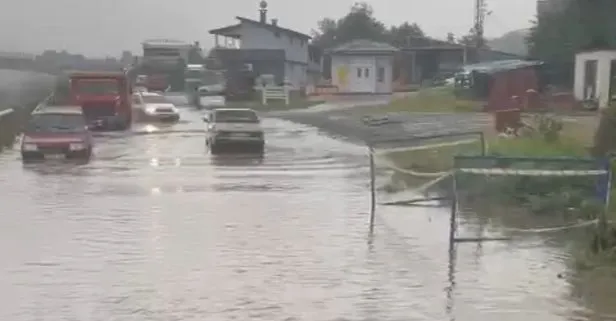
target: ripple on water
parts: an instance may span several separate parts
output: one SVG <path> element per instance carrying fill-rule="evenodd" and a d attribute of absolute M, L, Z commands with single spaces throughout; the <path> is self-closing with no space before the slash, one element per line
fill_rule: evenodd
<path fill-rule="evenodd" d="M 264 159 L 213 157 L 206 153 L 198 113 L 183 109 L 187 122 L 165 128 L 166 134 L 111 135 L 98 137 L 97 155 L 89 165 L 43 164 L 23 167 L 15 156 L 1 155 L 0 181 L 3 210 L 0 216 L 0 318 L 10 320 L 56 319 L 119 320 L 201 320 L 205 319 L 266 320 L 440 320 L 456 318 L 460 320 L 562 320 L 573 311 L 600 301 L 571 300 L 569 280 L 555 277 L 569 262 L 561 247 L 544 243 L 540 237 L 523 241 L 459 244 L 451 262 L 447 246 L 448 209 L 436 208 L 378 207 L 375 236 L 367 237 L 368 209 L 365 148 L 333 140 L 311 128 L 269 119 L 263 120 L 269 144 Z M 596 285 L 578 290 L 586 294 L 600 288 Z"/>

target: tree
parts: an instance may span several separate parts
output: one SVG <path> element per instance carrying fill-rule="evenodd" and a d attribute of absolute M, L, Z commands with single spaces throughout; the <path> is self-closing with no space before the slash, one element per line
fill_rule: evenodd
<path fill-rule="evenodd" d="M 448 32 L 450 33 L 447 33 L 446 40 L 449 43 L 455 43 L 456 39 L 455 40 L 455 36 L 452 32 Z"/>
<path fill-rule="evenodd" d="M 360 39 L 366 39 L 375 41 L 388 43 L 394 46 L 404 46 L 410 37 L 426 37 L 421 28 L 415 23 L 411 23 L 405 22 L 398 26 L 392 26 L 388 28 L 380 21 L 374 17 L 373 9 L 366 3 L 360 2 L 353 5 L 347 15 L 337 20 L 330 18 L 321 19 L 317 24 L 317 30 L 313 30 L 313 44 L 321 48 L 330 48 L 349 41 Z"/>
<path fill-rule="evenodd" d="M 563 10 L 543 15 L 534 21 L 527 39 L 530 56 L 551 63 L 572 63 L 576 53 L 582 50 L 607 49 L 616 47 L 616 21 L 611 16 L 616 10 L 616 1 L 610 0 L 571 0 Z"/>
<path fill-rule="evenodd" d="M 424 38 L 425 35 L 422 29 L 415 23 L 409 24 L 407 21 L 398 26 L 391 26 L 388 32 L 390 38 L 388 42 L 392 45 L 398 47 L 403 47 L 408 44 L 409 38 L 418 37 Z"/>
<path fill-rule="evenodd" d="M 485 39 L 479 39 L 479 35 L 477 33 L 474 28 L 471 28 L 467 34 L 461 37 L 458 41 L 458 43 L 467 46 L 471 47 L 475 47 L 478 46 L 483 47 L 485 43 Z"/>
<path fill-rule="evenodd" d="M 324 19 L 318 22 L 319 30 L 315 32 L 315 39 L 313 39 L 313 43 L 321 47 L 329 47 L 346 42 L 358 39 L 366 39 L 378 41 L 383 41 L 387 40 L 387 29 L 383 23 L 374 18 L 372 8 L 366 3 L 361 2 L 353 5 L 347 15 L 337 21 L 329 18 Z"/>

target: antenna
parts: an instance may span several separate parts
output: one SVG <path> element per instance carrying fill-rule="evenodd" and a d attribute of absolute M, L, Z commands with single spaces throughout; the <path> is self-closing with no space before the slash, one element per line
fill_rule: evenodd
<path fill-rule="evenodd" d="M 477 48 L 481 48 L 484 47 L 484 28 L 486 13 L 486 5 L 485 0 L 475 0 L 474 28 L 476 44 Z"/>

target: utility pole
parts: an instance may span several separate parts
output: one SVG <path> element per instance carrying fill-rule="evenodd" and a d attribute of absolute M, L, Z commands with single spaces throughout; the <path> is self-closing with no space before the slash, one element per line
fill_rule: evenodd
<path fill-rule="evenodd" d="M 475 44 L 478 49 L 484 47 L 484 27 L 486 12 L 486 5 L 485 0 L 475 0 L 474 26 L 475 38 L 476 44 Z"/>

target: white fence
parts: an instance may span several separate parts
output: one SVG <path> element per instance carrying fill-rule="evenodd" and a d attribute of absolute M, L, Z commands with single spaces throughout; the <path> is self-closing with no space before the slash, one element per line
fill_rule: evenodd
<path fill-rule="evenodd" d="M 257 91 L 261 91 L 262 104 L 267 105 L 269 100 L 284 100 L 286 105 L 289 105 L 290 101 L 290 88 L 286 86 L 265 86 L 263 87 L 256 87 Z"/>

